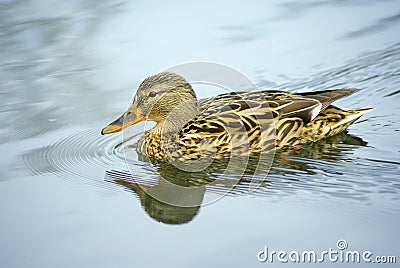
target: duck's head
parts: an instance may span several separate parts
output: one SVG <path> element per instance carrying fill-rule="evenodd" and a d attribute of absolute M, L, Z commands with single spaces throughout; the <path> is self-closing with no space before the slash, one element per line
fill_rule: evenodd
<path fill-rule="evenodd" d="M 192 118 L 198 111 L 198 105 L 195 93 L 190 85 L 183 77 L 171 72 L 163 72 L 149 77 L 144 80 L 139 87 L 135 96 L 132 104 L 124 114 L 103 129 L 101 133 L 106 134 L 117 132 L 122 130 L 132 125 L 145 120 L 155 121 L 159 125 L 163 125 L 170 114 L 174 111 L 174 117 L 171 121 L 179 123 Z"/>

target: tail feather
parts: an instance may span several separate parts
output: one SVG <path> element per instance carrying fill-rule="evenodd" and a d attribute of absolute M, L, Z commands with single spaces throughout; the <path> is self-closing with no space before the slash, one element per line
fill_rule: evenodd
<path fill-rule="evenodd" d="M 339 99 L 350 95 L 358 91 L 360 89 L 352 88 L 342 88 L 344 89 L 328 90 L 311 92 L 299 93 L 297 94 L 308 98 L 309 98 L 317 100 L 322 104 L 321 111 L 324 111 L 330 104 Z"/>
<path fill-rule="evenodd" d="M 351 124 L 357 120 L 364 114 L 372 110 L 373 110 L 373 108 L 365 107 L 364 108 L 350 109 L 348 110 L 340 109 L 346 113 L 346 115 L 344 119 L 339 121 L 337 124 L 333 125 L 332 126 L 333 130 L 335 128 L 340 128 L 339 132 L 345 129 Z M 339 108 L 337 108 L 338 109 L 339 111 Z"/>

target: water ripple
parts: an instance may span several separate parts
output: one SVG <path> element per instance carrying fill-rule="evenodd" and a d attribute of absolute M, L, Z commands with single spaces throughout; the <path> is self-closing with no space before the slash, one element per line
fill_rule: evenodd
<path fill-rule="evenodd" d="M 48 145 L 27 151 L 19 156 L 20 160 L 24 162 L 27 169 L 23 169 L 31 175 L 56 174 L 60 177 L 69 180 L 78 180 L 82 182 L 88 182 L 93 185 L 104 187 L 105 185 L 103 179 L 105 170 L 111 167 L 118 168 L 122 167 L 126 168 L 123 148 L 120 136 L 100 136 L 98 126 L 93 128 L 73 133 Z"/>

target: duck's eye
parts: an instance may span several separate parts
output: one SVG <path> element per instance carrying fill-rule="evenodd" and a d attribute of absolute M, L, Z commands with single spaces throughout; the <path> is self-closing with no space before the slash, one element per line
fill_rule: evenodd
<path fill-rule="evenodd" d="M 157 92 L 153 91 L 151 91 L 148 96 L 151 97 L 155 97 L 157 94 Z"/>

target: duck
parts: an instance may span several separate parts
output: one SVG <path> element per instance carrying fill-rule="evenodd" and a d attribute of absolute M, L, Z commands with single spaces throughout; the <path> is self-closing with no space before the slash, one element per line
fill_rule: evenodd
<path fill-rule="evenodd" d="M 359 89 L 351 88 L 332 89 L 319 91 L 299 93 L 293 93 L 277 90 L 260 90 L 226 93 L 207 98 L 198 99 L 191 85 L 181 76 L 172 72 L 161 72 L 145 79 L 140 85 L 129 108 L 117 119 L 102 129 L 101 135 L 119 132 L 128 127 L 143 121 L 154 121 L 156 125 L 144 133 L 137 143 L 137 153 L 156 160 L 172 160 L 189 161 L 211 158 L 217 159 L 261 153 L 299 146 L 305 143 L 315 142 L 323 138 L 335 135 L 345 130 L 353 123 L 372 108 L 342 109 L 331 104 L 335 101 L 355 93 Z"/>

